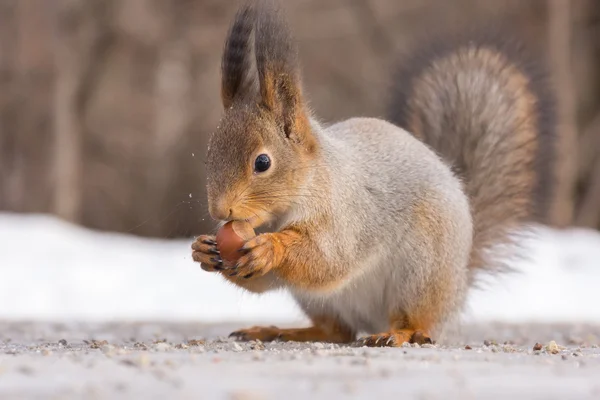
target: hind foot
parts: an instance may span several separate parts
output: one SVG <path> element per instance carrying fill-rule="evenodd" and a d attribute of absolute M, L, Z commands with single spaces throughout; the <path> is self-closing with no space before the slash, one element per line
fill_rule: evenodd
<path fill-rule="evenodd" d="M 406 329 L 383 333 L 367 336 L 358 340 L 357 344 L 362 346 L 373 347 L 401 347 L 403 343 L 416 343 L 420 345 L 425 344 L 432 344 L 433 342 L 428 333 L 420 330 L 411 330 Z"/>

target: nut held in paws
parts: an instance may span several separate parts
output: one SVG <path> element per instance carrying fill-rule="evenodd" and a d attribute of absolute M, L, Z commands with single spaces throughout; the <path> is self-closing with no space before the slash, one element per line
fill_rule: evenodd
<path fill-rule="evenodd" d="M 238 251 L 244 244 L 248 240 L 254 237 L 255 233 L 251 225 L 245 221 L 230 221 L 220 228 L 216 235 L 217 248 L 220 251 L 221 257 L 226 263 L 233 264 L 241 257 L 242 253 Z"/>

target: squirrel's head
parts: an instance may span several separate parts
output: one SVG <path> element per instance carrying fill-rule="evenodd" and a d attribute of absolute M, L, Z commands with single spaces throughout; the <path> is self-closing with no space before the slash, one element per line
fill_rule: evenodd
<path fill-rule="evenodd" d="M 220 220 L 246 219 L 255 227 L 273 219 L 289 210 L 296 202 L 299 188 L 315 167 L 319 146 L 311 128 L 308 111 L 302 96 L 300 77 L 293 41 L 278 10 L 272 6 L 248 4 L 240 9 L 228 34 L 222 60 L 222 84 L 221 95 L 225 113 L 219 125 L 209 141 L 207 160 L 208 194 L 209 211 L 213 219 Z M 254 30 L 255 73 L 251 74 L 251 37 Z"/>

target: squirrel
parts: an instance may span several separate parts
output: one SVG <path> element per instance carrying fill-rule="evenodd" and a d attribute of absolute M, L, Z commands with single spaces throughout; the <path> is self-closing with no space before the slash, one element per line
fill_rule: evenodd
<path fill-rule="evenodd" d="M 282 11 L 273 1 L 251 1 L 241 5 L 230 28 L 223 51 L 221 98 L 225 113 L 209 141 L 206 167 L 209 214 L 217 221 L 246 220 L 255 228 L 269 225 L 273 228 L 245 242 L 240 259 L 234 266 L 224 266 L 213 235 L 200 235 L 192 245 L 192 257 L 206 271 L 221 273 L 229 281 L 256 294 L 285 287 L 312 323 L 310 327 L 294 329 L 256 326 L 231 333 L 238 340 L 315 341 L 396 347 L 406 343 L 434 343 L 446 324 L 459 315 L 479 272 L 495 273 L 508 268 L 506 258 L 517 253 L 521 229 L 532 222 L 543 221 L 552 198 L 555 115 L 552 96 L 541 69 L 518 45 L 502 38 L 481 36 L 423 46 L 403 63 L 394 79 L 388 119 L 356 117 L 326 126 L 315 118 L 303 92 L 297 49 Z"/>

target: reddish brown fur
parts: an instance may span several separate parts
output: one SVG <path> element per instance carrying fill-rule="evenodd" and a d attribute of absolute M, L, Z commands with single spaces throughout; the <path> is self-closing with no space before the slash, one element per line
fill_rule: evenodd
<path fill-rule="evenodd" d="M 456 276 L 452 276 L 452 269 L 438 266 L 436 271 L 426 286 L 425 290 L 419 294 L 419 298 L 415 300 L 412 307 L 406 311 L 408 315 L 395 315 L 391 317 L 392 329 L 403 329 L 424 330 L 428 332 L 437 324 L 445 319 L 444 311 L 449 300 L 446 296 L 454 291 L 450 288 L 455 284 Z M 449 222 L 426 199 L 414 205 L 413 212 L 415 240 L 422 246 L 428 243 L 429 247 L 426 252 L 430 258 L 440 263 L 447 262 L 453 249 L 447 247 L 452 242 L 449 237 L 451 231 L 447 225 Z M 401 321 L 405 321 L 405 325 L 400 325 Z"/>
<path fill-rule="evenodd" d="M 254 327 L 234 332 L 230 335 L 242 340 L 253 340 L 270 341 L 274 340 L 304 342 L 311 342 L 315 341 L 335 343 L 349 343 L 355 339 L 355 333 L 342 324 L 337 320 L 327 316 L 323 316 L 313 318 L 314 326 L 306 328 L 281 329 L 273 326 L 269 327 Z"/>
<path fill-rule="evenodd" d="M 495 251 L 493 259 L 485 256 L 486 251 L 499 244 L 516 244 L 507 234 L 527 221 L 544 221 L 544 212 L 553 199 L 549 185 L 553 180 L 553 115 L 550 95 L 539 89 L 543 84 L 520 52 L 501 46 L 502 41 L 485 37 L 478 41 L 460 41 L 457 45 L 426 52 L 414 69 L 401 69 L 391 120 L 402 126 L 435 149 L 454 169 L 464 181 L 471 203 L 474 221 L 474 243 L 470 265 L 471 269 L 503 270 L 507 268 L 502 251 Z"/>
<path fill-rule="evenodd" d="M 308 235 L 307 229 L 294 226 L 279 232 L 262 234 L 247 242 L 244 248 L 250 251 L 237 261 L 236 274 L 242 276 L 251 274 L 252 278 L 259 277 L 273 270 L 282 279 L 290 285 L 297 288 L 316 291 L 329 291 L 344 281 L 344 276 L 340 276 L 335 269 L 326 267 L 327 260 L 323 254 L 319 252 L 318 247 Z"/>

